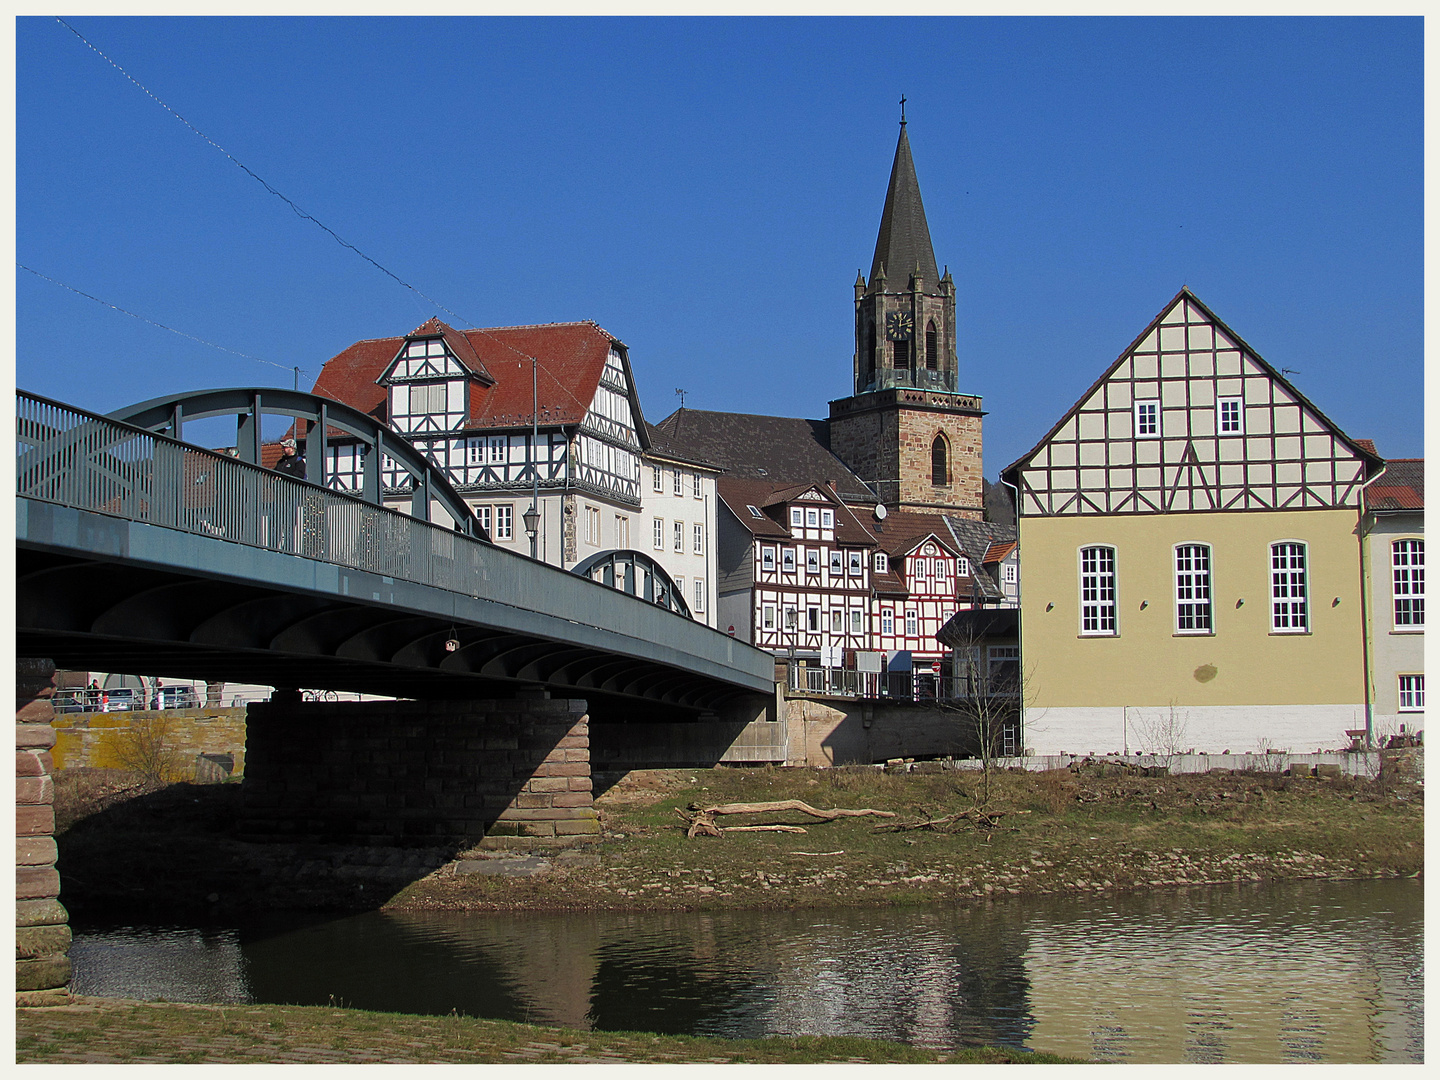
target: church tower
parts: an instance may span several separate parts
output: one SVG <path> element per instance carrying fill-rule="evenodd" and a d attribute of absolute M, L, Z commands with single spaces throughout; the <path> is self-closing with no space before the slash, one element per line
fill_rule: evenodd
<path fill-rule="evenodd" d="M 854 396 L 830 402 L 830 449 L 871 485 L 887 508 L 949 512 L 978 519 L 983 517 L 980 397 L 957 393 L 955 286 L 948 271 L 939 276 L 902 112 L 901 127 L 868 283 L 860 274 L 854 285 L 856 351 L 853 360 Z"/>

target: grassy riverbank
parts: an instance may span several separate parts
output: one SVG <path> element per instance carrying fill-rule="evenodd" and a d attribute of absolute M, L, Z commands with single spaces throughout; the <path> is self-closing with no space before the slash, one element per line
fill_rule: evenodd
<path fill-rule="evenodd" d="M 994 774 L 987 801 L 979 774 L 953 771 L 895 774 L 869 769 L 720 769 L 631 771 L 597 796 L 605 838 L 561 853 L 538 841 L 494 840 L 475 848 L 381 849 L 241 842 L 233 835 L 242 796 L 237 785 L 178 785 L 140 798 L 93 801 L 93 787 L 61 774 L 56 786 L 63 899 L 81 923 L 141 908 L 149 921 L 238 915 L 274 909 L 357 911 L 382 907 L 406 910 L 708 909 L 979 901 L 998 895 L 1100 892 L 1194 884 L 1415 875 L 1423 866 L 1423 786 L 1397 769 L 1369 781 L 1252 774 L 1156 777 L 1102 770 Z M 793 811 L 721 818 L 718 824 L 788 823 L 806 832 L 738 832 L 688 839 L 679 812 L 692 803 L 704 805 L 788 799 L 818 807 L 870 808 L 892 812 L 896 818 L 856 817 L 823 822 Z M 944 818 L 951 820 L 928 828 L 881 828 Z M 974 820 L 981 805 L 994 816 L 993 826 Z"/>
<path fill-rule="evenodd" d="M 256 1005 L 226 1006 L 139 1002 L 98 998 L 76 998 L 72 1006 L 16 1010 L 16 1060 L 20 1063 L 283 1063 L 708 1063 L 782 1064 L 849 1062 L 872 1063 L 1063 1063 L 1074 1059 L 993 1048 L 966 1048 L 947 1053 L 882 1041 L 845 1037 L 805 1037 L 733 1040 L 625 1032 L 581 1031 L 455 1016 L 415 1016 L 326 1007 Z"/>

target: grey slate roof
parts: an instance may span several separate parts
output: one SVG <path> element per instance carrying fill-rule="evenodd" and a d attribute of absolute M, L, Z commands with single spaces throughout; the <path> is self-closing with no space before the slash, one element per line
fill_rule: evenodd
<path fill-rule="evenodd" d="M 676 446 L 673 440 L 663 431 L 647 421 L 645 425 L 650 442 L 648 455 L 717 471 L 723 471 L 721 466 L 688 453 L 682 448 Z"/>
<path fill-rule="evenodd" d="M 841 499 L 849 503 L 876 503 L 876 496 L 829 448 L 829 430 L 827 421 L 686 409 L 678 410 L 653 427 L 666 438 L 669 452 L 716 465 L 732 478 L 762 480 L 774 485 L 835 482 Z"/>
<path fill-rule="evenodd" d="M 986 554 L 994 543 L 1015 543 L 1019 537 L 1015 527 L 987 521 L 977 521 L 944 515 L 944 520 L 958 548 L 967 555 L 977 572 L 972 578 L 986 599 L 1003 600 L 1004 594 L 998 583 L 982 570 Z"/>
<path fill-rule="evenodd" d="M 874 290 L 876 277 L 883 263 L 888 291 L 902 291 L 918 265 L 928 291 L 935 291 L 939 283 L 937 267 L 905 127 L 902 122 L 870 275 L 870 289 Z"/>

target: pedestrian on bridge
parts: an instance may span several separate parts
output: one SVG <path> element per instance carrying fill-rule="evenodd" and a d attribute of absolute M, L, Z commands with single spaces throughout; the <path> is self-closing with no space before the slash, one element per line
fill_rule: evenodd
<path fill-rule="evenodd" d="M 281 457 L 273 468 L 277 472 L 295 477 L 302 480 L 306 478 L 306 466 L 304 454 L 298 452 L 296 441 L 292 438 L 287 438 L 281 441 Z"/>

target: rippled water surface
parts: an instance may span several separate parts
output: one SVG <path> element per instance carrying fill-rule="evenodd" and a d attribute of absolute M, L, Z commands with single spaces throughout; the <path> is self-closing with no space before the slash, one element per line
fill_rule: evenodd
<path fill-rule="evenodd" d="M 750 912 L 527 915 L 375 913 L 327 921 L 296 917 L 224 927 L 78 927 L 72 954 L 76 993 L 208 1002 L 338 1003 L 383 1011 L 466 1014 L 586 1028 L 751 1037 L 781 1034 L 854 1034 L 945 1048 L 982 1041 L 1105 1061 L 1154 1062 L 1418 1062 L 1423 1060 L 1422 886 L 1418 880 L 1364 882 L 1305 882 L 1099 897 L 1017 899 L 983 906 Z"/>

